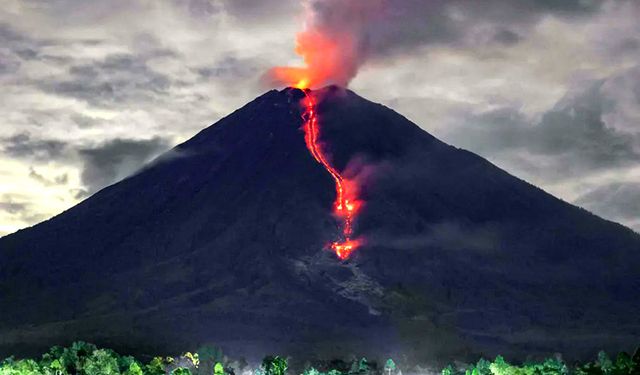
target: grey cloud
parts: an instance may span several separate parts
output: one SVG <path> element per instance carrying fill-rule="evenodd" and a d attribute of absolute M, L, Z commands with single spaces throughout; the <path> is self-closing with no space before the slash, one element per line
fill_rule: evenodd
<path fill-rule="evenodd" d="M 222 3 L 223 8 L 227 13 L 240 20 L 254 22 L 276 22 L 286 19 L 290 19 L 294 16 L 299 13 L 302 8 L 300 0 L 264 0 L 260 1 L 252 0 L 223 0 Z M 199 0 L 196 2 L 206 2 L 206 0 Z"/>
<path fill-rule="evenodd" d="M 68 180 L 68 174 L 64 173 L 57 176 L 52 179 L 50 179 L 41 174 L 36 171 L 34 167 L 30 167 L 29 172 L 29 176 L 40 183 L 45 186 L 50 186 L 63 185 L 67 184 Z"/>
<path fill-rule="evenodd" d="M 615 104 L 601 92 L 602 82 L 599 82 L 577 97 L 568 97 L 562 100 L 552 109 L 544 114 L 539 122 L 533 123 L 515 108 L 505 108 L 484 113 L 465 117 L 461 126 L 451 130 L 450 137 L 455 143 L 489 157 L 507 154 L 518 154 L 526 151 L 530 155 L 555 159 L 554 167 L 559 172 L 557 176 L 569 177 L 569 173 L 589 172 L 595 169 L 623 167 L 640 162 L 640 137 L 635 133 L 630 133 L 610 127 L 605 123 L 604 116 L 614 108 Z M 554 175 L 550 171 L 546 171 L 547 176 Z M 527 168 L 534 167 L 528 164 Z"/>
<path fill-rule="evenodd" d="M 635 52 L 639 50 L 640 50 L 640 41 L 638 38 L 630 37 L 622 41 L 617 47 L 618 47 L 620 51 L 625 52 L 631 52 L 631 51 Z"/>
<path fill-rule="evenodd" d="M 602 216 L 616 221 L 637 220 L 640 216 L 640 183 L 622 182 L 617 182 L 598 187 L 575 200 L 577 204 L 585 207 Z"/>
<path fill-rule="evenodd" d="M 5 51 L 0 50 L 0 75 L 9 74 L 13 74 L 19 69 L 20 65 L 20 61 L 10 54 Z"/>
<path fill-rule="evenodd" d="M 115 139 L 91 148 L 80 149 L 79 153 L 83 161 L 84 167 L 80 177 L 87 190 L 87 194 L 90 194 L 129 175 L 137 170 L 144 164 L 162 152 L 169 148 L 169 142 L 164 139 L 156 137 L 149 140 Z"/>
<path fill-rule="evenodd" d="M 39 60 L 46 63 L 58 66 L 66 66 L 74 60 L 75 56 L 67 56 L 56 54 L 56 51 L 67 48 L 74 45 L 85 46 L 95 45 L 104 42 L 97 39 L 84 39 L 80 38 L 76 39 L 60 38 L 36 38 L 14 30 L 11 26 L 5 23 L 0 23 L 0 58 L 0 74 L 12 74 L 17 72 L 23 62 L 34 60 Z"/>
<path fill-rule="evenodd" d="M 16 214 L 22 212 L 27 209 L 27 204 L 25 203 L 18 203 L 10 201 L 2 201 L 4 202 L 0 202 L 0 210 L 7 212 L 11 214 Z"/>
<path fill-rule="evenodd" d="M 496 32 L 493 38 L 498 43 L 505 45 L 510 45 L 517 44 L 521 39 L 520 35 L 510 30 L 506 29 L 503 29 Z"/>
<path fill-rule="evenodd" d="M 261 63 L 253 59 L 241 59 L 234 57 L 226 57 L 213 64 L 208 66 L 197 68 L 195 70 L 198 75 L 204 79 L 211 79 L 234 80 L 247 79 L 256 75 L 261 67 Z"/>
<path fill-rule="evenodd" d="M 81 128 L 87 128 L 92 127 L 100 123 L 101 121 L 95 118 L 76 113 L 70 116 L 70 119 L 75 123 Z"/>
<path fill-rule="evenodd" d="M 52 81 L 38 82 L 39 86 L 45 91 L 82 100 L 96 106 L 108 106 L 115 104 L 146 102 L 153 101 L 156 95 L 166 95 L 171 83 L 170 78 L 151 69 L 144 60 L 129 54 L 108 55 L 104 60 L 94 63 L 71 66 L 67 77 Z"/>
<path fill-rule="evenodd" d="M 2 152 L 11 157 L 24 159 L 39 160 L 45 160 L 58 159 L 62 157 L 68 149 L 67 143 L 59 140 L 49 139 L 41 139 L 35 138 L 28 132 L 22 132 L 7 138 L 0 139 L 0 145 Z"/>
<path fill-rule="evenodd" d="M 0 197 L 0 210 L 5 212 L 19 220 L 30 223 L 42 221 L 49 216 L 37 212 L 36 208 L 30 202 L 28 197 L 18 194 L 2 194 Z"/>
<path fill-rule="evenodd" d="M 186 8 L 192 16 L 197 17 L 206 17 L 217 14 L 221 11 L 221 5 L 217 1 L 211 0 L 174 0 L 174 3 L 179 6 Z"/>
<path fill-rule="evenodd" d="M 598 12 L 605 0 L 560 0 L 532 1 L 490 0 L 485 1 L 465 0 L 446 0 L 426 1 L 412 0 L 386 1 L 372 1 L 366 4 L 357 0 L 313 0 L 312 5 L 319 22 L 330 32 L 353 32 L 361 45 L 363 55 L 371 57 L 384 56 L 430 44 L 464 44 L 470 42 L 475 43 L 475 35 L 479 33 L 479 27 L 489 25 L 493 27 L 498 41 L 507 39 L 512 43 L 517 42 L 528 28 L 547 15 L 553 15 L 559 17 L 576 17 L 592 15 Z M 366 14 L 374 8 L 373 15 Z"/>

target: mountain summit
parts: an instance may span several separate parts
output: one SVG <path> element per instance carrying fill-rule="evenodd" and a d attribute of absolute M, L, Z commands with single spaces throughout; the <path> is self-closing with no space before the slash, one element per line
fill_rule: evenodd
<path fill-rule="evenodd" d="M 301 128 L 304 92 L 295 88 L 268 92 L 178 146 L 131 177 L 105 189 L 50 220 L 0 239 L 0 355 L 37 352 L 51 345 L 82 339 L 126 351 L 160 354 L 195 349 L 202 344 L 215 344 L 231 355 L 256 359 L 267 353 L 289 354 L 298 359 L 394 355 L 414 364 L 476 354 L 517 356 L 563 352 L 569 359 L 592 355 L 597 349 L 630 350 L 640 339 L 640 251 L 640 235 L 560 200 L 502 170 L 477 155 L 443 143 L 389 108 L 368 101 L 345 89 L 330 87 L 315 92 L 320 126 L 319 141 L 335 169 L 360 180 L 360 197 L 365 203 L 354 224 L 354 236 L 365 239 L 362 246 L 343 262 L 326 245 L 342 236 L 332 209 L 336 191 L 332 176 L 309 154 Z"/>

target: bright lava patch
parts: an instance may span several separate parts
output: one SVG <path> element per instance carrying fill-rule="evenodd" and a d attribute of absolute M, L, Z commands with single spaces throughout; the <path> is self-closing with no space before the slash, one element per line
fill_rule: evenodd
<path fill-rule="evenodd" d="M 319 124 L 316 107 L 316 101 L 311 91 L 307 89 L 302 89 L 305 94 L 304 104 L 305 110 L 303 114 L 304 124 L 305 142 L 309 151 L 316 161 L 322 165 L 331 175 L 335 181 L 336 189 L 336 199 L 334 203 L 333 212 L 342 222 L 343 240 L 331 243 L 331 248 L 340 259 L 344 260 L 348 258 L 352 253 L 360 245 L 360 241 L 356 239 L 352 239 L 354 218 L 360 206 L 360 201 L 356 198 L 357 188 L 355 183 L 347 179 L 330 164 L 323 152 L 319 144 Z"/>

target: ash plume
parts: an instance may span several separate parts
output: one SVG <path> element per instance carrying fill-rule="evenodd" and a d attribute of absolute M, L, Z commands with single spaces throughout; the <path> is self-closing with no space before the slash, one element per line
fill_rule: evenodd
<path fill-rule="evenodd" d="M 303 60 L 303 65 L 295 67 L 275 67 L 268 72 L 267 77 L 272 83 L 290 85 L 302 88 L 314 88 L 332 84 L 347 86 L 364 64 L 372 60 L 390 58 L 419 51 L 426 46 L 435 45 L 466 47 L 494 44 L 515 45 L 530 32 L 531 27 L 546 16 L 569 18 L 587 16 L 595 13 L 603 4 L 604 0 L 526 1 L 490 0 L 480 2 L 472 0 L 308 0 L 304 2 L 306 11 L 304 28 L 296 37 L 296 52 Z"/>

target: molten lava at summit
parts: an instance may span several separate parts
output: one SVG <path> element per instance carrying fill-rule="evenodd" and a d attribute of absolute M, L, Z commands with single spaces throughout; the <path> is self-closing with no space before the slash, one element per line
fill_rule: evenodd
<path fill-rule="evenodd" d="M 316 102 L 317 102 L 313 92 L 308 89 L 303 89 L 305 96 L 303 103 L 305 109 L 303 115 L 304 123 L 303 127 L 305 135 L 305 142 L 309 151 L 316 161 L 322 165 L 329 173 L 335 181 L 336 191 L 336 198 L 334 203 L 333 212 L 342 221 L 342 241 L 336 241 L 331 244 L 331 248 L 339 258 L 343 260 L 348 258 L 351 254 L 360 244 L 360 240 L 352 239 L 354 218 L 361 206 L 361 202 L 357 198 L 357 184 L 353 181 L 347 179 L 328 161 L 326 156 L 319 143 L 319 138 L 320 130 Z"/>

